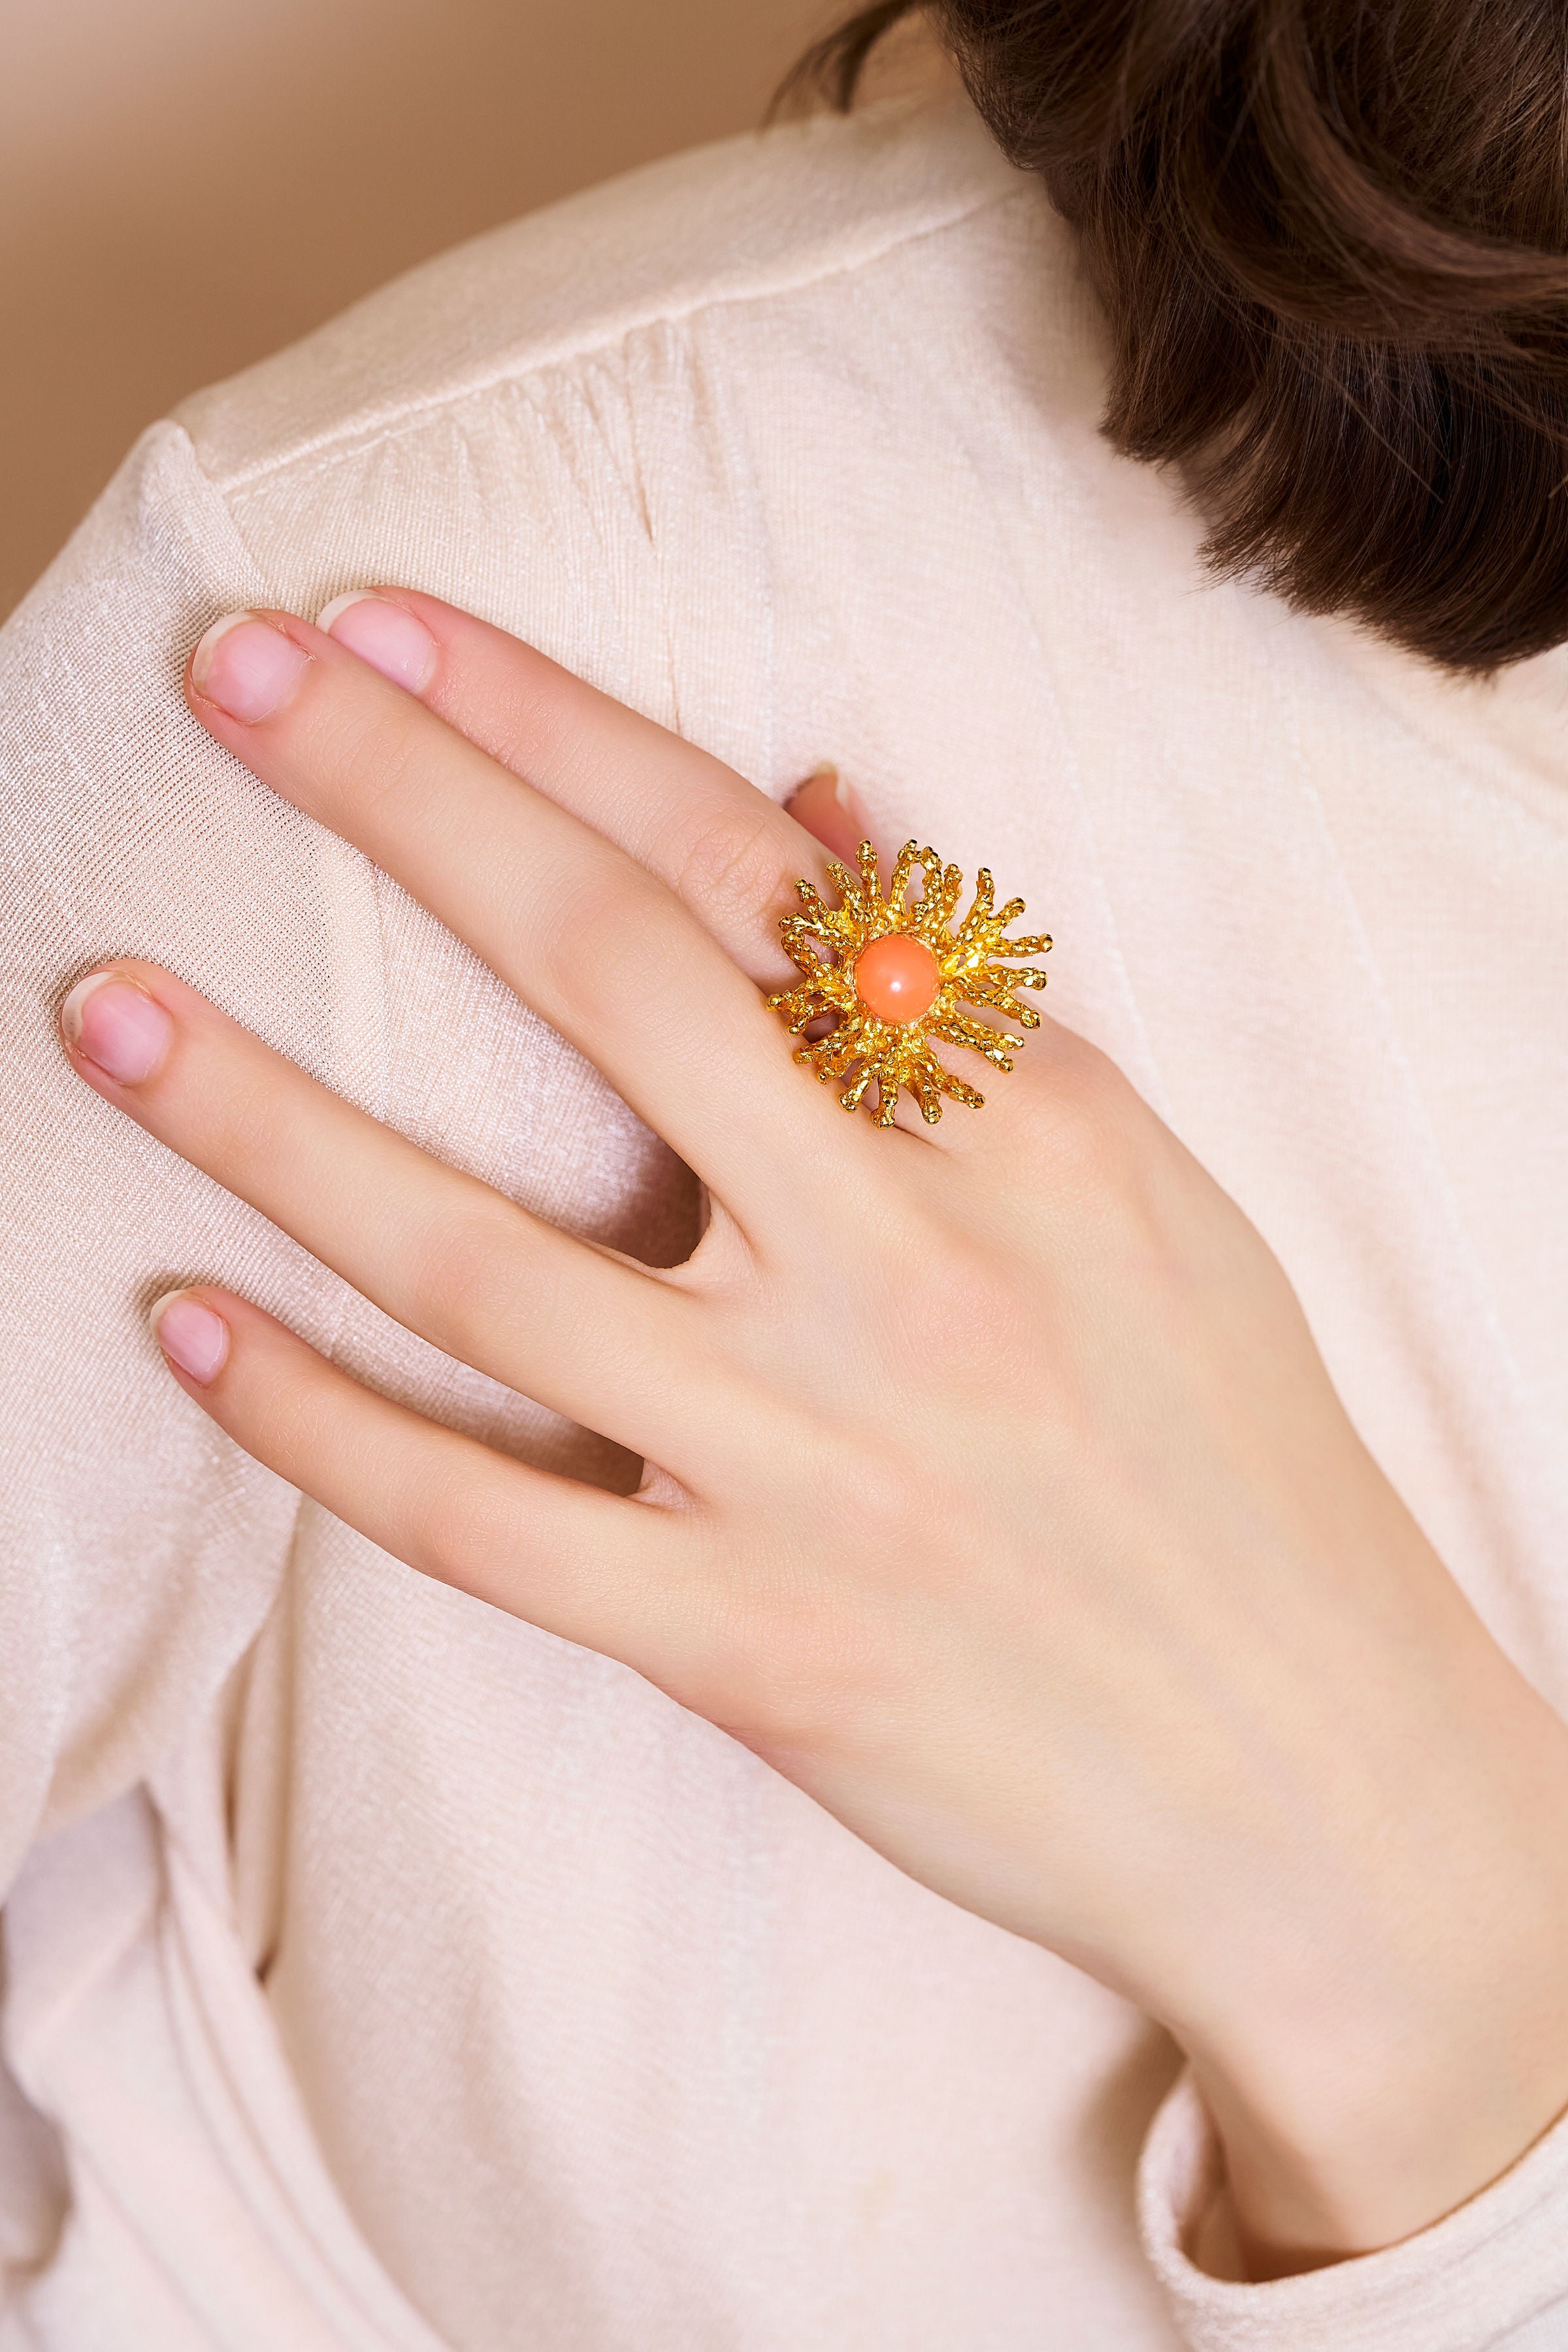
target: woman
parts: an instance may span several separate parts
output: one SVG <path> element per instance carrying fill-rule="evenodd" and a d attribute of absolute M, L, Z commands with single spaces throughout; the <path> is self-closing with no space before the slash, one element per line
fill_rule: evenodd
<path fill-rule="evenodd" d="M 961 99 L 802 126 L 665 167 L 449 257 L 155 432 L 10 634 L 16 1030 L 16 1587 L 7 1617 L 12 2340 L 21 2345 L 1547 2347 L 1568 2329 L 1568 1732 L 1563 1726 L 1562 1257 L 1549 1210 L 1567 1135 L 1553 921 L 1565 862 L 1557 735 L 1568 564 L 1557 465 L 1564 193 L 1552 23 L 1474 11 L 1072 14 L 953 5 L 942 20 L 1010 163 Z M 760 988 L 813 1038 L 826 997 L 905 1034 L 953 932 L 889 877 L 906 837 L 1020 890 L 1055 931 L 1050 1020 L 984 1087 L 883 1130 L 807 1084 Z M 865 827 L 887 853 L 861 879 L 863 922 L 924 938 L 878 982 L 828 913 L 839 981 L 791 1001 L 786 887 Z M 979 1009 L 1023 1024 L 1015 923 Z"/>

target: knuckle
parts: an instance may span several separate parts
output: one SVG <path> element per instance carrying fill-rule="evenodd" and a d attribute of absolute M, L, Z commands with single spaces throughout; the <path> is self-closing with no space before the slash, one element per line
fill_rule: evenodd
<path fill-rule="evenodd" d="M 1097 1188 L 1120 1180 L 1136 1150 L 1138 1097 L 1113 1061 L 1076 1037 L 1064 1047 L 1058 1047 L 1026 1098 L 1026 1121 L 1031 1151 L 1047 1164 L 1054 1182 L 1059 1185 L 1079 1180 Z"/>
<path fill-rule="evenodd" d="M 533 648 L 514 644 L 509 650 L 512 663 L 499 706 L 491 715 L 484 740 L 489 753 L 512 772 L 546 790 L 561 777 L 571 775 L 585 755 L 584 733 L 571 689 L 580 683 L 566 677 Z"/>
<path fill-rule="evenodd" d="M 247 1449 L 279 1475 L 301 1486 L 310 1486 L 326 1420 L 322 1408 L 325 1400 L 319 1382 L 309 1377 L 279 1377 L 275 1374 L 261 1384 L 252 1381 L 247 1391 L 247 1426 L 243 1442 Z"/>
<path fill-rule="evenodd" d="M 279 1074 L 268 1066 L 246 1075 L 233 1073 L 223 1095 L 204 1160 L 209 1173 L 243 1197 L 250 1195 L 258 1171 L 268 1171 L 285 1161 L 289 1108 L 287 1087 L 279 1084 Z"/>
<path fill-rule="evenodd" d="M 469 1590 L 510 1551 L 513 1535 L 510 1515 L 500 1505 L 500 1496 L 490 1482 L 479 1482 L 462 1475 L 462 1463 L 456 1461 L 423 1481 L 409 1521 L 405 1556 L 410 1565 L 442 1582 Z"/>
<path fill-rule="evenodd" d="M 810 1589 L 774 1578 L 761 1580 L 743 1593 L 732 1591 L 715 1610 L 701 1648 L 710 1686 L 691 1694 L 699 1707 L 763 1755 L 794 1748 L 816 1750 L 865 1716 L 886 1666 L 879 1655 L 874 1614 L 863 1606 L 858 1593 L 818 1582 Z"/>
<path fill-rule="evenodd" d="M 963 1377 L 974 1362 L 988 1363 L 1012 1346 L 1024 1307 L 1016 1269 L 1000 1254 L 978 1242 L 950 1245 L 942 1257 L 941 1280 L 922 1297 L 922 1345 Z"/>
<path fill-rule="evenodd" d="M 596 1028 L 624 1018 L 629 1003 L 646 1005 L 663 985 L 683 985 L 684 958 L 669 934 L 674 904 L 663 887 L 627 861 L 622 873 L 603 870 L 556 891 L 546 912 L 538 948 L 538 966 L 546 990 L 557 1007 L 569 1007 Z"/>
<path fill-rule="evenodd" d="M 421 1332 L 447 1353 L 493 1356 L 518 1310 L 520 1293 L 538 1288 L 529 1276 L 518 1211 L 498 1195 L 493 1202 L 475 1202 L 455 1216 L 447 1206 L 412 1254 L 416 1261 L 413 1310 Z"/>
<path fill-rule="evenodd" d="M 942 1367 L 945 1378 L 961 1385 L 989 1380 L 989 1369 L 1003 1353 L 1018 1352 L 1021 1320 L 1026 1320 L 1026 1295 L 1010 1254 L 986 1236 L 952 1230 L 905 1233 L 899 1252 L 900 1263 L 920 1270 L 917 1278 L 885 1286 L 888 1301 L 882 1314 L 896 1313 L 900 1349 L 919 1363 Z"/>
<path fill-rule="evenodd" d="M 679 896 L 717 936 L 729 943 L 762 928 L 795 879 L 776 810 L 759 797 L 759 806 L 744 815 L 730 811 L 700 827 L 681 855 L 675 884 Z"/>
<path fill-rule="evenodd" d="M 385 809 L 391 808 L 420 768 L 415 718 L 417 708 L 408 698 L 409 708 L 357 694 L 351 698 L 325 698 L 302 751 L 318 799 L 361 833 Z"/>

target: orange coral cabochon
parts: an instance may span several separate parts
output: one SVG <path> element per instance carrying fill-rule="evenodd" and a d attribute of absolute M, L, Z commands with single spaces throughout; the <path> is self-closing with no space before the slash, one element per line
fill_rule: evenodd
<path fill-rule="evenodd" d="M 918 1021 L 931 1007 L 941 985 L 941 971 L 934 955 L 922 942 L 904 933 L 889 933 L 868 944 L 856 961 L 853 977 L 856 994 L 869 1012 L 890 1025 Z"/>

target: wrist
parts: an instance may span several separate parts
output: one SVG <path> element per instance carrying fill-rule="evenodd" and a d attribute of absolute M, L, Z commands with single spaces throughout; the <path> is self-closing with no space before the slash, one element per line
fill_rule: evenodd
<path fill-rule="evenodd" d="M 1330 1869 L 1309 1855 L 1288 1904 L 1272 1906 L 1265 1927 L 1250 1926 L 1243 1906 L 1237 1938 L 1186 2019 L 1173 2019 L 1222 2142 L 1237 2235 L 1253 2277 L 1282 2274 L 1375 2250 L 1427 2228 L 1504 2173 L 1568 2108 L 1568 1729 L 1508 1668 L 1516 1697 L 1508 1721 L 1468 1725 L 1428 1770 L 1362 1810 L 1361 1834 L 1338 1839 Z"/>

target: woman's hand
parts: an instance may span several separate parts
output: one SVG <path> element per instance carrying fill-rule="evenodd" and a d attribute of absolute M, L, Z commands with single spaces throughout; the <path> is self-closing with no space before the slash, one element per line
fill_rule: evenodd
<path fill-rule="evenodd" d="M 775 929 L 795 877 L 821 870 L 816 842 L 730 771 L 496 631 L 426 597 L 393 592 L 332 608 L 333 636 L 279 613 L 208 632 L 187 681 L 192 709 L 259 777 L 396 877 L 599 1067 L 710 1186 L 711 1225 L 689 1265 L 655 1272 L 562 1234 L 334 1098 L 163 971 L 122 961 L 73 991 L 63 1021 L 74 1066 L 108 1100 L 270 1217 L 389 1312 L 446 1351 L 634 1449 L 650 1466 L 635 1500 L 570 1484 L 499 1455 L 368 1392 L 254 1307 L 207 1287 L 164 1303 L 158 1333 L 181 1384 L 238 1444 L 409 1564 L 627 1664 L 752 1748 L 894 1862 L 945 1895 L 1077 1962 L 1166 2022 L 1191 2055 L 1226 2144 L 1234 2204 L 1257 2268 L 1283 2269 L 1387 2242 L 1425 2225 L 1501 2171 L 1568 2102 L 1568 1733 L 1496 1649 L 1347 1422 L 1284 1275 L 1256 1232 L 1101 1054 L 1048 1019 L 983 1110 L 879 1132 L 805 1080 L 759 990 L 790 979 Z"/>

